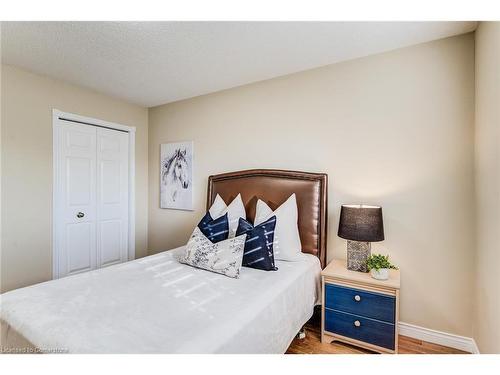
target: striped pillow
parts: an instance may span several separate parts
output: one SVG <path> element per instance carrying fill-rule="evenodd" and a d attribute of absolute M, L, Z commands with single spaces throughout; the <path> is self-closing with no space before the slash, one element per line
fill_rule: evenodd
<path fill-rule="evenodd" d="M 221 216 L 214 220 L 208 211 L 199 223 L 198 227 L 203 234 L 213 243 L 216 243 L 227 239 L 229 234 L 229 229 L 228 214 Z"/>
<path fill-rule="evenodd" d="M 245 219 L 240 218 L 236 236 L 239 236 L 243 234 L 247 235 L 245 243 L 243 259 L 243 266 L 269 271 L 278 269 L 275 266 L 273 250 L 274 232 L 276 224 L 276 216 L 272 216 L 272 217 L 256 226 L 255 227 Z"/>

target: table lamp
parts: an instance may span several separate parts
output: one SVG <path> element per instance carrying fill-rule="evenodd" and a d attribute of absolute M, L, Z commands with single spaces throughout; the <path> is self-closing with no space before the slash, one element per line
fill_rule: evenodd
<path fill-rule="evenodd" d="M 382 208 L 378 206 L 358 205 L 342 205 L 341 208 L 338 236 L 347 240 L 347 269 L 355 271 L 368 272 L 367 265 L 367 260 L 371 253 L 371 242 L 384 241 L 384 233 L 382 213 Z"/>

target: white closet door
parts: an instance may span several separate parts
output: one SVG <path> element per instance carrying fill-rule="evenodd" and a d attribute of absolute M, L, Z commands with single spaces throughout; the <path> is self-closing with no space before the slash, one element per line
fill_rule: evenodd
<path fill-rule="evenodd" d="M 125 132 L 103 128 L 97 128 L 97 219 L 97 268 L 125 261 L 128 259 L 128 201 L 129 193 L 128 189 L 129 153 L 129 135 Z"/>
<path fill-rule="evenodd" d="M 57 249 L 57 264 L 59 277 L 91 270 L 96 267 L 96 164 L 96 127 L 58 120 L 56 124 L 57 130 L 58 155 L 56 189 L 56 229 L 55 238 Z"/>

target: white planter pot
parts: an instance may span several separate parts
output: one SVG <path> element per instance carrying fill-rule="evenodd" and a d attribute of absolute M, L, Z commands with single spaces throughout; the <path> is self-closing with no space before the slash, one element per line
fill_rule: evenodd
<path fill-rule="evenodd" d="M 389 277 L 389 269 L 387 268 L 383 268 L 378 270 L 374 269 L 371 270 L 370 273 L 373 278 L 379 280 L 387 280 Z"/>

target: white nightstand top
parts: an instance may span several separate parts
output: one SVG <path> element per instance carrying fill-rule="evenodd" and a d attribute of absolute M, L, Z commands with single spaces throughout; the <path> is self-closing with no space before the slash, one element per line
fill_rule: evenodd
<path fill-rule="evenodd" d="M 361 283 L 369 285 L 378 286 L 389 288 L 400 289 L 400 270 L 390 270 L 389 280 L 377 280 L 371 277 L 370 273 L 366 273 L 348 270 L 346 264 L 345 260 L 333 259 L 322 272 L 321 275 L 328 278 L 342 279 L 348 281 Z"/>

